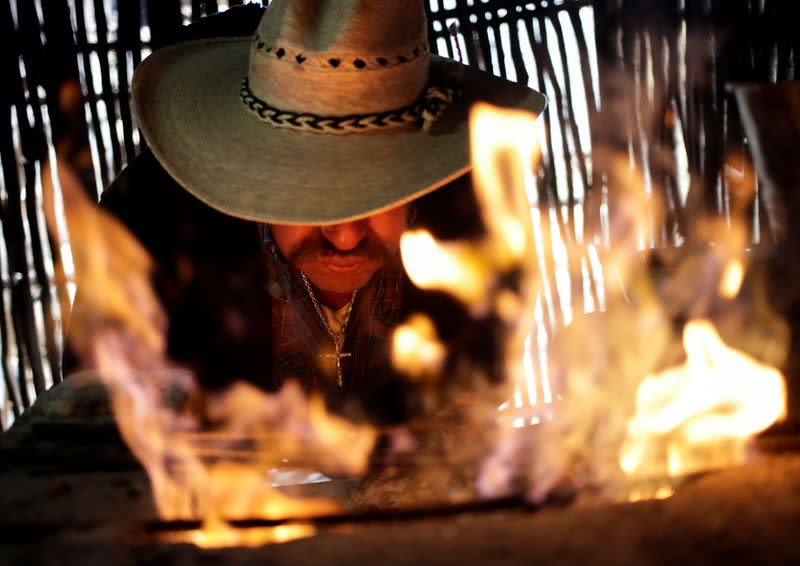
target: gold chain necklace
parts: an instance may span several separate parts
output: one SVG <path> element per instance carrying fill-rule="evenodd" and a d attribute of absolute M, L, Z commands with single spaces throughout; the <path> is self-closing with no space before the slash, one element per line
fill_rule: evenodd
<path fill-rule="evenodd" d="M 337 384 L 339 387 L 343 386 L 342 358 L 351 357 L 351 353 L 342 352 L 343 343 L 343 338 L 351 315 L 358 289 L 354 290 L 348 305 L 348 309 L 339 334 L 334 333 L 330 327 L 327 317 L 323 311 L 313 291 L 309 281 L 305 273 L 300 271 L 301 278 L 318 315 L 323 327 L 332 339 L 335 348 L 333 354 L 321 354 L 321 357 L 328 358 L 335 358 L 337 371 Z"/>

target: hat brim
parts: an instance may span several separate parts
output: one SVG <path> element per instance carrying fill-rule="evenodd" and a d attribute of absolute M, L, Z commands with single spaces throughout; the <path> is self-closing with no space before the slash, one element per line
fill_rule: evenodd
<path fill-rule="evenodd" d="M 323 225 L 357 219 L 409 202 L 466 173 L 470 167 L 468 112 L 472 103 L 483 100 L 501 106 L 522 108 L 540 115 L 546 104 L 545 97 L 538 92 L 447 59 L 432 56 L 431 73 L 448 73 L 448 69 L 462 67 L 463 77 L 462 95 L 426 133 L 419 128 L 350 135 L 329 135 L 274 128 L 248 114 L 239 95 L 241 79 L 247 75 L 250 37 L 199 40 L 175 45 L 157 51 L 138 66 L 132 88 L 134 106 L 144 138 L 165 170 L 193 195 L 215 209 L 240 218 L 267 223 Z"/>

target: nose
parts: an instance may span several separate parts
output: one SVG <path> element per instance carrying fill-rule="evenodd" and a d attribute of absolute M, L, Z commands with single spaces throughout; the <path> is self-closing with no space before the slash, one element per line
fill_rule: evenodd
<path fill-rule="evenodd" d="M 366 223 L 363 221 L 355 221 L 322 227 L 321 231 L 323 236 L 340 251 L 349 251 L 357 247 L 366 234 Z"/>

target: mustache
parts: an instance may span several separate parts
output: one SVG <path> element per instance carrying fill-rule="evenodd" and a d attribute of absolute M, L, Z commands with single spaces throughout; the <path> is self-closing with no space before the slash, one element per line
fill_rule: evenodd
<path fill-rule="evenodd" d="M 344 251 L 338 249 L 328 240 L 322 236 L 321 231 L 318 230 L 300 243 L 297 248 L 290 253 L 287 258 L 294 265 L 332 259 L 355 259 L 374 260 L 388 265 L 399 261 L 399 254 L 389 250 L 373 232 L 367 232 L 357 246 L 352 249 Z"/>

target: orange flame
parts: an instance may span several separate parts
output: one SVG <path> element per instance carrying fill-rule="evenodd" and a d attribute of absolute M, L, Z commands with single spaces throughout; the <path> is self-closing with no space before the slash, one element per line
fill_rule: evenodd
<path fill-rule="evenodd" d="M 636 397 L 636 411 L 628 424 L 628 435 L 620 454 L 620 467 L 628 475 L 676 476 L 743 462 L 745 441 L 751 436 L 764 430 L 786 414 L 786 383 L 780 372 L 726 346 L 710 322 L 702 320 L 688 322 L 684 330 L 683 341 L 687 356 L 686 363 L 657 375 L 645 378 L 639 387 Z M 667 470 L 658 470 L 664 463 Z"/>
<path fill-rule="evenodd" d="M 435 377 L 441 369 L 446 355 L 446 347 L 438 340 L 433 322 L 426 316 L 418 314 L 412 316 L 407 322 L 396 329 L 393 335 L 393 344 L 392 359 L 394 366 L 413 378 Z"/>
<path fill-rule="evenodd" d="M 734 259 L 729 262 L 725 269 L 720 283 L 719 294 L 726 298 L 733 298 L 738 294 L 741 288 L 744 278 L 745 271 L 743 263 L 740 259 Z"/>
<path fill-rule="evenodd" d="M 528 471 L 532 484 L 529 495 L 537 501 L 566 478 L 574 478 L 578 485 L 599 482 L 611 488 L 625 477 L 658 479 L 742 461 L 746 439 L 769 426 L 785 411 L 785 386 L 781 374 L 725 346 L 709 322 L 693 322 L 687 326 L 684 341 L 689 360 L 686 365 L 641 383 L 642 376 L 670 349 L 672 312 L 689 312 L 698 317 L 718 303 L 717 292 L 725 301 L 739 296 L 745 276 L 744 251 L 747 230 L 733 217 L 727 225 L 711 220 L 701 223 L 698 231 L 716 244 L 677 267 L 693 279 L 670 280 L 667 287 L 677 305 L 665 305 L 640 257 L 648 226 L 657 226 L 664 209 L 625 154 L 599 147 L 597 153 L 616 183 L 615 210 L 603 217 L 606 248 L 598 251 L 591 245 L 561 239 L 556 213 L 538 210 L 534 179 L 534 115 L 475 111 L 471 117 L 474 175 L 478 199 L 489 234 L 486 241 L 470 248 L 478 259 L 463 251 L 463 243 L 434 244 L 427 240 L 435 266 L 413 280 L 420 285 L 447 290 L 473 305 L 478 304 L 499 314 L 521 312 L 523 319 L 541 305 L 547 320 L 536 327 L 540 341 L 543 337 L 547 351 L 523 351 L 517 344 L 531 328 L 530 319 L 517 322 L 520 331 L 507 346 L 509 375 L 519 384 L 537 381 L 519 377 L 537 355 L 543 384 L 552 376 L 560 381 L 559 402 L 552 419 L 537 437 L 537 452 Z M 492 495 L 502 494 L 522 449 L 509 434 L 483 464 L 478 488 Z M 526 267 L 522 296 L 500 299 L 492 278 L 512 263 Z M 584 306 L 594 317 L 582 316 L 570 296 L 574 282 L 585 281 L 591 263 L 600 311 Z M 672 487 L 662 484 L 655 489 L 630 492 L 632 498 L 669 497 Z M 465 280 L 465 273 L 479 273 L 480 285 Z M 524 403 L 519 387 L 512 404 L 520 408 Z M 529 236 L 530 217 L 527 199 L 533 208 L 533 237 Z M 480 269 L 469 269 L 458 261 L 465 257 Z M 625 425 L 637 397 L 637 414 Z M 548 287 L 550 278 L 555 281 L 556 294 Z M 702 277 L 698 277 L 698 262 L 702 262 Z M 464 290 L 473 284 L 482 291 Z M 604 284 L 613 277 L 613 288 Z M 451 263 L 456 266 L 439 275 Z"/>
<path fill-rule="evenodd" d="M 530 344 L 538 289 L 535 252 L 537 245 L 529 200 L 536 200 L 534 168 L 539 156 L 537 116 L 529 112 L 500 108 L 476 103 L 470 111 L 470 131 L 473 168 L 472 175 L 473 185 L 485 232 L 481 237 L 473 240 L 439 242 L 428 232 L 416 231 L 405 234 L 401 242 L 401 254 L 408 276 L 418 287 L 446 292 L 460 300 L 477 319 L 495 314 L 503 325 L 501 343 L 495 346 L 501 349 L 505 382 L 516 387 L 514 398 L 522 398 L 522 390 L 528 388 L 527 399 L 536 394 L 532 365 L 526 357 L 526 344 Z M 425 341 L 432 333 L 417 320 L 400 327 L 395 334 L 395 366 L 411 375 L 418 374 L 420 353 L 426 349 Z M 508 460 L 502 447 L 496 452 L 497 457 L 481 464 L 477 489 L 483 495 L 498 495 L 498 486 L 505 485 L 513 474 L 505 473 Z M 496 405 L 487 401 L 487 407 L 474 407 L 476 415 L 496 417 Z"/>
<path fill-rule="evenodd" d="M 206 521 L 202 529 L 184 533 L 165 535 L 162 540 L 174 543 L 190 543 L 202 548 L 218 548 L 235 546 L 250 547 L 258 547 L 266 544 L 287 542 L 316 535 L 316 529 L 308 523 L 296 523 L 272 527 L 250 528 L 244 529 L 231 527 L 223 521 Z"/>
<path fill-rule="evenodd" d="M 149 394 L 138 400 L 136 387 L 153 387 L 134 372 L 128 372 L 126 389 L 120 390 L 121 373 L 103 372 L 114 388 L 115 409 L 124 437 L 149 473 L 159 513 L 167 519 L 204 518 L 207 537 L 228 519 L 306 517 L 340 512 L 340 504 L 330 500 L 289 498 L 278 491 L 268 482 L 268 472 L 276 468 L 313 466 L 331 473 L 350 475 L 362 472 L 375 439 L 372 428 L 353 425 L 327 413 L 321 400 L 315 398 L 308 403 L 299 387 L 290 382 L 279 394 L 267 395 L 246 384 L 236 384 L 227 392 L 210 398 L 206 405 L 206 417 L 217 423 L 212 431 L 204 427 L 191 414 L 177 413 Z M 164 381 L 175 378 L 172 374 L 148 377 Z"/>
<path fill-rule="evenodd" d="M 247 545 L 279 542 L 314 533 L 311 525 L 296 523 L 268 529 L 231 529 L 226 520 L 250 518 L 302 518 L 340 512 L 341 504 L 332 500 L 289 498 L 270 483 L 270 472 L 286 468 L 352 476 L 363 472 L 376 437 L 372 427 L 354 425 L 327 412 L 321 399 L 308 399 L 294 382 L 272 396 L 240 382 L 221 393 L 201 392 L 191 373 L 176 367 L 166 356 L 166 316 L 150 283 L 152 261 L 145 250 L 117 219 L 86 203 L 86 199 L 72 198 L 65 208 L 73 239 L 79 298 L 70 320 L 70 341 L 85 368 L 97 375 L 110 390 L 112 407 L 122 436 L 148 473 L 158 513 L 165 519 L 202 519 L 205 526 L 185 539 L 203 546 Z M 64 174 L 61 182 L 77 182 Z"/>
<path fill-rule="evenodd" d="M 532 176 L 532 164 L 539 158 L 536 131 L 536 116 L 528 112 L 497 108 L 487 104 L 477 104 L 472 107 L 470 119 L 474 190 L 486 229 L 486 235 L 479 241 L 438 242 L 427 231 L 414 231 L 404 234 L 401 243 L 401 254 L 405 268 L 411 280 L 420 288 L 446 291 L 462 301 L 476 317 L 495 311 L 509 324 L 512 334 L 503 346 L 506 350 L 507 368 L 513 381 L 522 379 L 522 354 L 525 340 L 530 332 L 535 295 L 532 280 L 534 243 L 528 193 L 534 191 L 535 182 Z M 500 286 L 500 276 L 515 269 L 521 282 L 518 293 Z M 409 356 L 397 355 L 396 363 L 403 365 Z M 408 329 L 402 327 L 395 341 L 401 340 Z"/>
<path fill-rule="evenodd" d="M 489 278 L 494 275 L 485 253 L 472 247 L 459 242 L 445 244 L 436 241 L 430 233 L 424 230 L 417 230 L 404 233 L 401 239 L 401 257 L 410 279 L 420 288 L 446 291 L 455 296 L 468 305 L 478 308 L 483 305 L 490 283 Z"/>

